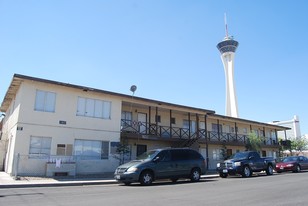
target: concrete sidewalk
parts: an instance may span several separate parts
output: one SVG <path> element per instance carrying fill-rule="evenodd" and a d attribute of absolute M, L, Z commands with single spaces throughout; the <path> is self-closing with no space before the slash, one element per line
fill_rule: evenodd
<path fill-rule="evenodd" d="M 69 186 L 76 186 L 89 185 L 112 184 L 119 184 L 111 177 L 78 177 L 74 178 L 74 177 L 49 178 L 21 177 L 20 179 L 16 180 L 11 176 L 8 174 L 4 172 L 0 172 L 0 189 L 5 188 L 15 188 L 38 187 L 46 187 Z M 216 178 L 220 176 L 217 174 L 213 174 L 209 173 L 209 174 L 201 176 L 201 180 L 202 179 Z"/>

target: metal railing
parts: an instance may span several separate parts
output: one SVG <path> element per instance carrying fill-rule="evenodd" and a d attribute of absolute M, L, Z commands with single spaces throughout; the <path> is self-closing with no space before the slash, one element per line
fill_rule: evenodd
<path fill-rule="evenodd" d="M 242 134 L 228 133 L 213 131 L 207 131 L 204 129 L 199 129 L 198 131 L 190 130 L 187 128 L 172 127 L 168 126 L 163 126 L 155 124 L 149 124 L 144 122 L 140 122 L 121 119 L 121 125 L 122 127 L 121 132 L 129 132 L 138 134 L 151 135 L 162 138 L 169 138 L 190 139 L 194 138 L 201 139 L 207 139 L 208 142 L 224 142 L 238 144 L 246 144 L 249 138 L 248 134 Z M 278 142 L 267 137 L 260 137 L 263 145 L 278 145 Z"/>

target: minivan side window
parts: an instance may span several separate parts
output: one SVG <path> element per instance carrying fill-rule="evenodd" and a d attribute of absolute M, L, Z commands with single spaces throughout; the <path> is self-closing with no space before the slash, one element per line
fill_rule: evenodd
<path fill-rule="evenodd" d="M 156 156 L 159 157 L 159 161 L 165 161 L 163 162 L 170 161 L 171 160 L 171 156 L 170 151 L 166 150 L 164 151 L 162 151 Z"/>
<path fill-rule="evenodd" d="M 189 155 L 187 150 L 171 150 L 171 152 L 172 160 L 177 161 L 181 160 L 185 160 L 189 159 Z"/>
<path fill-rule="evenodd" d="M 196 152 L 192 150 L 189 150 L 189 158 L 192 159 L 197 160 L 195 159 L 200 159 L 201 158 L 199 154 L 199 153 Z"/>

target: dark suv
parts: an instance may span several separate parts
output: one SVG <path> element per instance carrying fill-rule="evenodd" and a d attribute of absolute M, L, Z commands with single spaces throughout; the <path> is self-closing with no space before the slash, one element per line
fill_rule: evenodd
<path fill-rule="evenodd" d="M 137 159 L 122 165 L 121 165 L 115 170 L 114 177 L 117 181 L 128 185 L 134 182 L 139 182 L 143 185 L 150 185 L 154 180 L 161 179 L 171 179 L 172 182 L 176 182 L 180 178 L 190 178 L 194 182 L 199 181 L 201 175 L 205 174 L 205 161 L 201 154 L 194 150 L 187 148 L 168 148 L 164 149 L 158 149 L 149 151 L 137 157 Z"/>

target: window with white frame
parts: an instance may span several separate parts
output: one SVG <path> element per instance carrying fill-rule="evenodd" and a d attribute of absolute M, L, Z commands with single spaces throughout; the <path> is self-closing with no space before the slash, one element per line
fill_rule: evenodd
<path fill-rule="evenodd" d="M 216 161 L 220 161 L 222 159 L 221 150 L 222 149 L 213 149 L 213 160 Z"/>
<path fill-rule="evenodd" d="M 223 126 L 225 127 L 225 131 L 223 132 L 230 133 L 231 131 L 230 126 L 228 125 Z"/>
<path fill-rule="evenodd" d="M 191 120 L 190 123 L 190 127 L 191 133 L 195 133 L 196 131 L 196 121 Z M 183 128 L 185 129 L 189 129 L 189 120 L 183 120 Z"/>
<path fill-rule="evenodd" d="M 33 157 L 45 157 L 50 155 L 51 146 L 51 142 L 52 138 L 50 137 L 45 137 L 31 136 L 30 140 L 30 144 L 29 153 L 30 158 Z"/>
<path fill-rule="evenodd" d="M 56 155 L 65 156 L 72 156 L 73 146 L 72 144 L 57 144 L 57 150 Z"/>
<path fill-rule="evenodd" d="M 39 90 L 37 90 L 36 93 L 35 105 L 34 110 L 36 111 L 51 112 L 55 112 L 56 94 L 57 93 L 45 91 Z"/>
<path fill-rule="evenodd" d="M 222 126 L 223 125 L 219 124 L 212 123 L 212 130 L 213 132 L 217 132 L 220 131 L 218 132 L 222 133 Z"/>
<path fill-rule="evenodd" d="M 110 119 L 111 117 L 111 102 L 109 101 L 105 101 L 94 99 L 78 97 L 77 112 L 77 116 L 82 116 L 98 118 L 106 119 Z"/>
<path fill-rule="evenodd" d="M 128 125 L 131 125 L 132 123 L 132 112 L 122 111 L 121 116 L 122 121 L 121 122 L 121 126 L 125 126 L 124 127 Z"/>
<path fill-rule="evenodd" d="M 204 130 L 205 128 L 205 122 L 199 122 L 199 128 Z"/>
<path fill-rule="evenodd" d="M 109 142 L 107 141 L 87 140 L 83 140 L 77 139 L 79 140 L 75 140 L 74 149 L 74 155 L 78 158 L 85 160 L 91 160 L 104 159 L 108 159 L 109 153 Z"/>
<path fill-rule="evenodd" d="M 271 131 L 271 137 L 272 139 L 276 139 L 276 132 L 275 131 Z"/>

